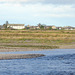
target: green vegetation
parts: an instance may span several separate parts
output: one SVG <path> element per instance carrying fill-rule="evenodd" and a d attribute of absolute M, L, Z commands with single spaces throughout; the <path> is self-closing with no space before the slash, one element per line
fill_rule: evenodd
<path fill-rule="evenodd" d="M 49 30 L 52 30 L 52 27 L 49 27 Z"/>
<path fill-rule="evenodd" d="M 48 46 L 36 45 L 2 45 L 5 47 L 28 47 L 32 48 L 45 49 L 51 49 L 60 48 L 57 46 Z"/>

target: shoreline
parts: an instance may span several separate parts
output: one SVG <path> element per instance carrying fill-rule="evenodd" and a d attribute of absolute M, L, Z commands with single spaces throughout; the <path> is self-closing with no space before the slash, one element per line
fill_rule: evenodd
<path fill-rule="evenodd" d="M 43 50 L 45 49 L 38 48 L 26 47 L 0 47 L 0 52 L 10 52 L 23 51 L 38 51 Z M 59 45 L 58 44 L 59 48 L 52 48 L 55 49 L 75 49 L 75 44 L 71 45 Z M 50 48 L 50 50 L 51 50 L 51 49 Z"/>
<path fill-rule="evenodd" d="M 33 58 L 44 56 L 46 55 L 42 54 L 0 54 L 0 60 L 14 59 L 20 59 Z M 18 47 L 0 47 L 0 52 L 11 52 L 24 51 L 42 51 L 46 49 L 31 48 L 19 47 Z M 75 49 L 75 45 L 60 45 L 59 49 Z M 51 48 L 50 50 L 52 50 Z M 48 48 L 48 50 L 49 50 L 49 49 Z"/>
<path fill-rule="evenodd" d="M 45 56 L 44 54 L 0 54 L 0 60 L 4 60 L 11 59 L 23 59 L 30 58 L 34 58 L 38 57 Z"/>

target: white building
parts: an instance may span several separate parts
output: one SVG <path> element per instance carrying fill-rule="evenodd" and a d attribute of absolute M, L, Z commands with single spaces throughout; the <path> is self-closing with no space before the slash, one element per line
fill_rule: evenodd
<path fill-rule="evenodd" d="M 53 25 L 52 28 L 53 30 L 57 29 L 56 26 Z"/>
<path fill-rule="evenodd" d="M 16 29 L 24 29 L 25 28 L 24 24 L 7 24 L 7 28 Z"/>

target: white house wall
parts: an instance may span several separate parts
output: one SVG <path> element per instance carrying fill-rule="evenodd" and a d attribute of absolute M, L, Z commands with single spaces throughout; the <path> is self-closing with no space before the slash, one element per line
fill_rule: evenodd
<path fill-rule="evenodd" d="M 11 28 L 16 29 L 24 29 L 26 27 L 24 26 L 11 26 Z"/>
<path fill-rule="evenodd" d="M 11 25 L 13 26 L 8 25 L 7 28 L 9 28 L 9 27 L 13 29 L 24 29 L 26 27 L 24 26 L 15 26 Z"/>

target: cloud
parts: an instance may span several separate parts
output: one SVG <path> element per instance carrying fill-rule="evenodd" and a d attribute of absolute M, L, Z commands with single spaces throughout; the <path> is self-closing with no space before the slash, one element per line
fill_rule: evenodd
<path fill-rule="evenodd" d="M 30 17 L 37 17 L 37 18 L 40 17 L 41 18 L 42 17 L 42 18 L 47 18 L 47 17 L 50 18 L 50 17 L 57 17 L 58 18 L 58 17 L 75 17 L 75 8 L 73 8 L 73 5 L 52 5 L 52 4 L 43 5 L 43 4 L 27 4 L 24 7 L 19 4 L 16 4 L 13 6 L 13 4 L 9 4 L 9 3 L 8 4 L 2 4 L 2 5 L 0 5 L 0 10 L 2 11 L 0 13 L 2 13 L 2 15 L 12 16 L 13 15 L 13 16 L 16 15 L 16 18 L 17 16 L 23 16 L 24 15 L 24 16 L 28 16 L 28 17 L 30 16 Z M 7 13 L 10 13 L 10 14 L 8 14 L 8 15 L 3 12 L 7 11 Z M 4 11 L 3 9 L 5 9 Z M 8 8 L 8 11 L 7 11 Z M 3 7 L 2 6 L 3 6 Z M 19 8 L 19 9 L 18 9 Z M 4 14 L 3 13 L 4 13 Z M 12 15 L 11 15 L 12 14 Z"/>
<path fill-rule="evenodd" d="M 59 5 L 58 6 L 55 6 L 55 5 L 40 5 L 40 4 L 39 5 L 36 5 L 34 6 L 34 10 L 36 10 L 36 14 L 34 14 L 37 17 L 39 16 L 39 17 L 57 17 L 58 18 L 58 17 L 75 17 L 75 8 L 72 8 L 72 5 L 65 5 L 63 6 L 63 5 L 61 5 L 59 6 Z M 37 10 L 36 9 L 37 9 Z"/>
<path fill-rule="evenodd" d="M 22 4 L 27 3 L 37 3 L 50 4 L 75 4 L 75 0 L 0 0 L 0 3 L 24 3 Z"/>
<path fill-rule="evenodd" d="M 39 1 L 41 0 L 17 0 L 19 1 L 13 0 L 8 1 L 10 0 L 0 0 L 0 2 L 7 2 L 2 4 L 0 4 L 0 19 L 1 17 L 2 21 L 6 21 L 7 20 L 13 22 L 11 21 L 16 22 L 20 22 L 18 23 L 22 22 L 21 23 L 23 22 L 32 24 L 35 23 L 35 24 L 40 22 L 41 23 L 49 23 L 47 24 L 52 23 L 52 25 L 55 21 L 55 25 L 57 22 L 57 24 L 61 23 L 64 24 L 62 23 L 67 24 L 71 24 L 72 22 L 72 25 L 75 21 L 74 22 L 75 18 L 75 7 L 73 3 L 73 5 L 66 2 L 67 4 L 64 3 L 62 4 L 61 5 L 59 1 L 58 4 L 53 4 L 56 2 L 52 3 L 52 2 L 55 0 L 51 1 L 51 5 L 49 2 L 48 4 L 48 0 L 47 1 L 43 0 Z M 24 2 L 24 7 L 23 5 Z M 32 4 L 33 3 L 35 4 Z"/>

